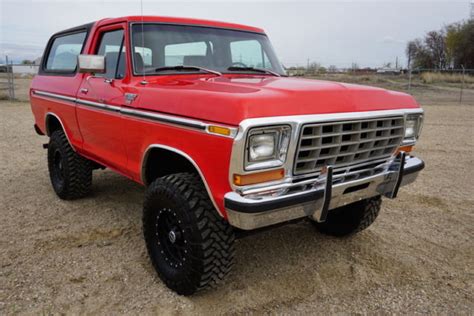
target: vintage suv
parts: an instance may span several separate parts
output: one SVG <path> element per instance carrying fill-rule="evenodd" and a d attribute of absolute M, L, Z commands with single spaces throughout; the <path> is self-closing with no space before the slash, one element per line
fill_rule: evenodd
<path fill-rule="evenodd" d="M 309 219 L 321 233 L 339 236 L 353 234 L 366 228 L 373 223 L 381 208 L 381 197 L 396 198 L 399 187 L 413 182 L 425 163 L 410 154 L 421 130 L 423 111 L 412 97 L 405 94 L 372 87 L 287 77 L 264 31 L 255 27 L 195 19 L 132 16 L 102 20 L 54 34 L 47 44 L 39 72 L 32 82 L 30 96 L 37 134 L 48 136 L 48 166 L 53 189 L 62 200 L 85 197 L 91 188 L 93 170 L 106 167 L 146 186 L 143 214 L 143 234 L 151 261 L 163 282 L 179 294 L 188 295 L 215 284 L 227 275 L 233 263 L 235 237 L 248 231 L 300 219 Z"/>

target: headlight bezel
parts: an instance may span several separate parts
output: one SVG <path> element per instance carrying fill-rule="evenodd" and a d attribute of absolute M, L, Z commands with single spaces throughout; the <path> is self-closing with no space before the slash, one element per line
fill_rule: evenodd
<path fill-rule="evenodd" d="M 411 145 L 415 144 L 419 137 L 422 129 L 423 121 L 423 113 L 415 113 L 411 114 L 407 114 L 405 118 L 404 137 L 403 141 L 403 145 Z M 407 136 L 407 132 L 410 128 L 413 131 L 408 135 Z"/>
<path fill-rule="evenodd" d="M 290 125 L 278 125 L 274 126 L 255 127 L 249 130 L 246 137 L 244 168 L 245 171 L 250 171 L 280 167 L 284 165 L 286 161 L 288 152 L 292 129 Z M 272 155 L 256 159 L 251 157 L 251 146 L 252 139 L 262 135 L 273 135 L 274 146 Z"/>

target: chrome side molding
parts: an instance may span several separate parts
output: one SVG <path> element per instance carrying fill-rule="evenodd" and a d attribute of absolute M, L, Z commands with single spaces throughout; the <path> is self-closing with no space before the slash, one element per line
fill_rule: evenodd
<path fill-rule="evenodd" d="M 41 96 L 70 102 L 103 110 L 137 118 L 150 120 L 166 124 L 197 130 L 212 135 L 230 138 L 235 138 L 238 128 L 226 126 L 224 127 L 230 130 L 229 135 L 220 134 L 211 132 L 209 127 L 214 125 L 213 124 L 209 124 L 199 120 L 185 118 L 177 116 L 142 110 L 124 107 L 97 102 L 62 95 L 38 90 L 33 90 L 33 94 Z"/>

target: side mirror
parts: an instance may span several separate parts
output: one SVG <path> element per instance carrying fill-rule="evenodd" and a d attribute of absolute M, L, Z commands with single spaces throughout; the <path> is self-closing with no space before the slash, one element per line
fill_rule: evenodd
<path fill-rule="evenodd" d="M 78 56 L 78 64 L 79 72 L 82 73 L 105 73 L 106 69 L 105 68 L 105 56 L 97 55 L 82 55 L 82 54 Z"/>

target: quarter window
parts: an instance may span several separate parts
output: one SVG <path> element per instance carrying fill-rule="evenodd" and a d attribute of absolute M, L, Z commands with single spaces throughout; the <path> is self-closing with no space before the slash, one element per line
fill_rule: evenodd
<path fill-rule="evenodd" d="M 86 36 L 86 32 L 82 32 L 73 34 L 61 36 L 54 39 L 49 52 L 45 67 L 45 69 L 50 71 L 57 72 L 75 72 L 77 65 L 77 56 L 81 53 Z"/>

